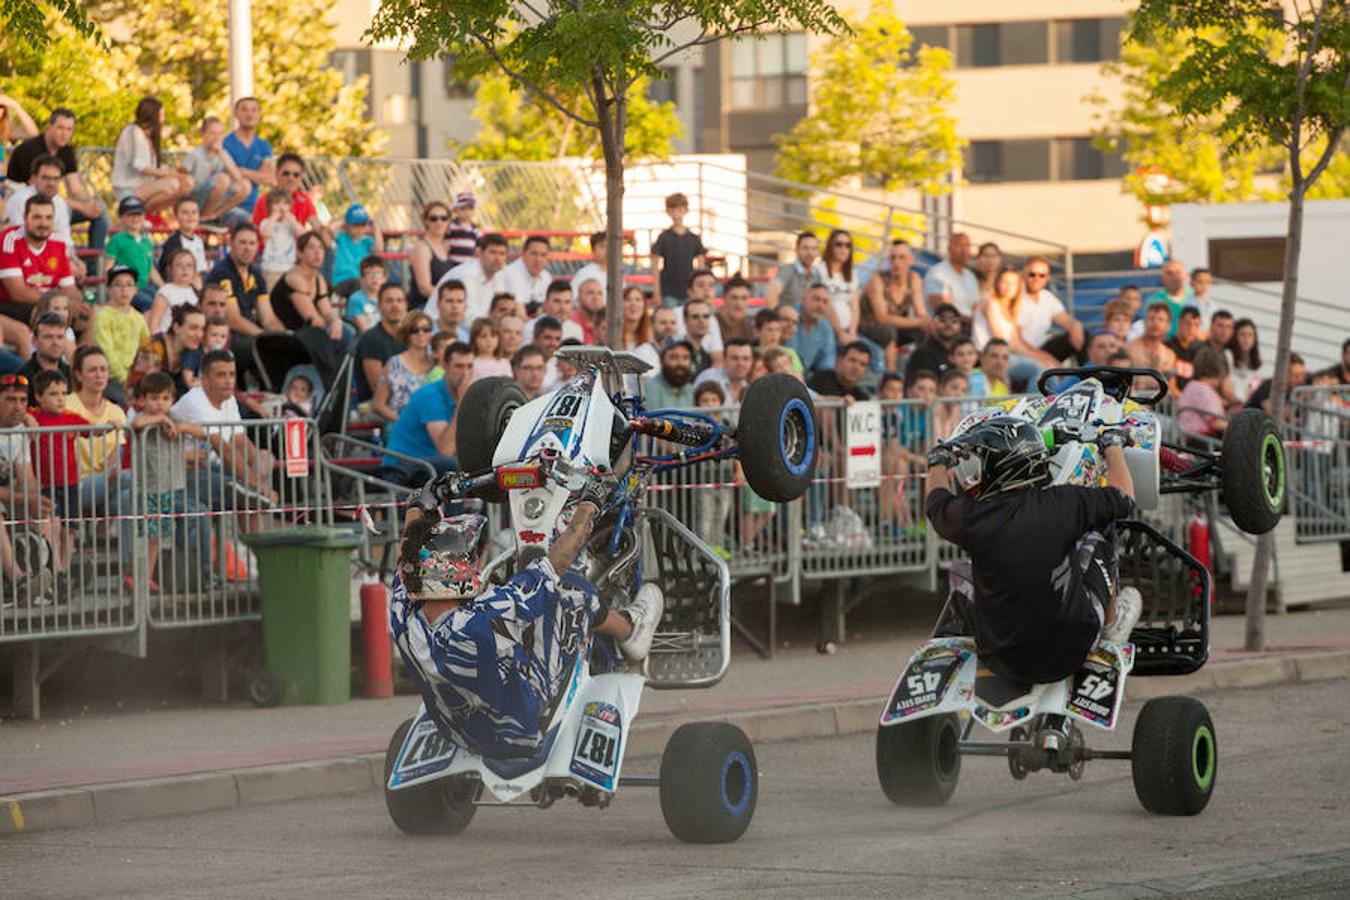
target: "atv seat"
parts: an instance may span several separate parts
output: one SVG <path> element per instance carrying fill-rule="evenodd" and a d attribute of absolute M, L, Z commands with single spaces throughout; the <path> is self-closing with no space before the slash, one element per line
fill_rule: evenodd
<path fill-rule="evenodd" d="M 1034 686 L 1028 683 L 1007 679 L 982 666 L 977 670 L 975 692 L 977 698 L 993 709 L 999 709 L 1031 692 Z"/>

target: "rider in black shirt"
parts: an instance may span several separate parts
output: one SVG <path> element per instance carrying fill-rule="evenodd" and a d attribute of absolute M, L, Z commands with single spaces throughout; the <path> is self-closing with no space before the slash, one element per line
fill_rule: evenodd
<path fill-rule="evenodd" d="M 1103 489 L 1074 486 L 1041 487 L 1049 478 L 1049 452 L 1038 428 L 1023 420 L 999 415 L 936 447 L 929 455 L 926 514 L 938 533 L 970 553 L 974 579 L 973 625 L 980 662 L 1007 679 L 1039 683 L 1058 681 L 1075 672 L 1099 639 L 1126 642 L 1140 612 L 1139 593 L 1130 587 L 1118 593 L 1114 548 L 1105 533 L 1115 521 L 1132 515 L 1133 486 L 1123 449 L 1129 438 L 1124 431 L 1105 431 L 1097 438 L 1107 464 L 1107 484 Z M 958 496 L 947 487 L 953 474 L 966 493 Z"/>

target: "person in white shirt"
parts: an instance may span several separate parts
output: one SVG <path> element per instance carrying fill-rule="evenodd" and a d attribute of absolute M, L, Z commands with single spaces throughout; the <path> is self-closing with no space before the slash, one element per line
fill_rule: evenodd
<path fill-rule="evenodd" d="M 201 385 L 190 390 L 171 407 L 174 417 L 185 422 L 206 426 L 205 459 L 188 450 L 190 496 L 212 508 L 233 508 L 244 498 L 251 499 L 250 507 L 257 507 L 261 503 L 276 502 L 277 496 L 270 483 L 273 460 L 270 453 L 261 450 L 248 438 L 234 393 L 236 385 L 235 357 L 227 350 L 214 350 L 205 355 L 201 364 Z"/>
<path fill-rule="evenodd" d="M 14 226 L 24 226 L 24 208 L 28 198 L 38 193 L 44 194 L 52 199 L 54 210 L 53 226 L 51 236 L 65 245 L 72 269 L 72 273 L 78 283 L 85 275 L 85 267 L 78 257 L 71 236 L 71 213 L 67 200 L 58 192 L 64 171 L 61 161 L 56 156 L 46 155 L 37 158 L 32 165 L 29 183 L 12 190 L 5 203 L 6 224 Z"/>
<path fill-rule="evenodd" d="M 581 267 L 574 275 L 571 281 L 571 287 L 574 295 L 579 293 L 579 286 L 586 280 L 595 279 L 599 281 L 603 289 L 607 288 L 606 233 L 602 231 L 593 233 L 590 237 L 590 244 L 592 256 L 592 262 Z"/>
<path fill-rule="evenodd" d="M 507 280 L 507 290 L 515 296 L 516 300 L 525 305 L 532 303 L 543 304 L 552 277 L 547 267 L 550 248 L 549 240 L 543 236 L 533 235 L 525 239 L 521 256 L 506 267 L 504 276 Z"/>
<path fill-rule="evenodd" d="M 1050 277 L 1050 263 L 1043 257 L 1030 257 L 1023 267 L 1025 291 L 1017 310 L 1017 324 L 1023 340 L 1031 346 L 1043 349 L 1061 361 L 1084 350 L 1085 332 L 1083 326 L 1065 308 L 1059 299 L 1046 287 Z M 1064 330 L 1062 335 L 1054 335 L 1051 330 L 1055 325 Z"/>
<path fill-rule="evenodd" d="M 949 241 L 947 259 L 930 268 L 924 277 L 923 286 L 930 312 L 943 302 L 950 303 L 957 308 L 964 321 L 969 322 L 980 295 L 979 281 L 974 271 L 967 266 L 971 252 L 971 243 L 968 235 L 962 232 L 954 232 Z"/>
<path fill-rule="evenodd" d="M 651 339 L 633 349 L 632 353 L 649 364 L 652 368 L 643 374 L 643 378 L 651 377 L 660 372 L 660 350 L 668 339 L 677 336 L 681 329 L 680 316 L 674 308 L 661 306 L 653 310 L 651 318 Z"/>
<path fill-rule="evenodd" d="M 460 264 L 448 270 L 436 284 L 452 280 L 460 281 L 465 287 L 467 304 L 467 321 L 488 316 L 492 299 L 499 292 L 511 292 L 505 273 L 509 245 L 505 237 L 495 232 L 482 235 L 478 242 L 478 258 Z M 422 310 L 434 319 L 437 315 L 434 290 L 432 296 L 428 298 Z"/>
<path fill-rule="evenodd" d="M 561 336 L 558 340 L 574 339 L 580 342 L 584 339 L 582 325 L 574 320 L 573 292 L 569 282 L 564 279 L 557 279 L 549 284 L 544 301 L 536 317 L 526 321 L 523 330 L 523 343 L 533 343 L 536 324 L 544 317 L 549 317 L 561 324 Z"/>

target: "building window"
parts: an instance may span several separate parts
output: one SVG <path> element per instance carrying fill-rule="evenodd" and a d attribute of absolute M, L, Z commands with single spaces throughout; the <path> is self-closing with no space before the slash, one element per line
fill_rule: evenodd
<path fill-rule="evenodd" d="M 1085 63 L 1119 59 L 1120 37 L 1124 22 L 1122 17 L 1059 20 L 1053 23 L 1056 61 L 1060 63 Z"/>
<path fill-rule="evenodd" d="M 973 141 L 968 146 L 965 162 L 965 176 L 971 183 L 984 183 L 1038 181 L 1050 181 L 1051 165 L 1051 142 L 1047 139 L 1031 139 L 1027 140 Z"/>
<path fill-rule="evenodd" d="M 678 103 L 677 92 L 677 81 L 678 73 L 675 68 L 662 68 L 664 77 L 652 78 L 647 91 L 649 99 L 657 103 Z"/>
<path fill-rule="evenodd" d="M 1285 237 L 1211 239 L 1208 243 L 1208 256 L 1213 277 L 1240 282 L 1281 282 L 1284 276 Z"/>
<path fill-rule="evenodd" d="M 956 25 L 956 66 L 966 68 L 1042 64 L 1048 62 L 1048 23 L 1041 21 Z"/>
<path fill-rule="evenodd" d="M 807 100 L 806 74 L 808 65 L 805 34 L 773 34 L 759 40 L 741 40 L 732 44 L 731 87 L 731 107 L 737 109 L 771 109 L 787 107 L 805 107 Z"/>
<path fill-rule="evenodd" d="M 948 25 L 924 26 L 911 27 L 909 30 L 913 39 L 911 47 L 912 54 L 917 56 L 917 51 L 923 47 L 931 47 L 949 49 L 951 45 Z"/>
<path fill-rule="evenodd" d="M 446 98 L 451 99 L 466 99 L 474 97 L 474 90 L 471 81 L 460 77 L 456 71 L 456 56 L 452 54 L 443 58 L 442 80 Z"/>
<path fill-rule="evenodd" d="M 1074 180 L 1113 179 L 1123 176 L 1128 169 L 1122 158 L 1117 154 L 1104 152 L 1093 146 L 1091 138 L 1058 138 L 1054 141 L 1056 166 L 1055 180 L 1065 181 Z"/>

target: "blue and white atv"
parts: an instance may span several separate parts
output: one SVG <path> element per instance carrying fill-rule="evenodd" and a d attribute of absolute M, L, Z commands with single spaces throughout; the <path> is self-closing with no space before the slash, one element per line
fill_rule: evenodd
<path fill-rule="evenodd" d="M 404 832 L 453 834 L 465 829 L 480 806 L 529 804 L 545 808 L 564 796 L 604 808 L 621 785 L 659 787 L 662 812 L 670 831 L 683 842 L 733 842 L 747 829 L 757 804 L 758 774 L 753 746 L 742 730 L 725 722 L 681 725 L 666 744 L 658 776 L 624 775 L 623 762 L 644 684 L 657 688 L 692 688 L 713 686 L 725 675 L 731 653 L 730 580 L 727 564 L 681 521 L 644 501 L 648 475 L 710 459 L 740 458 L 748 484 L 763 498 L 784 503 L 803 495 L 813 476 L 817 450 L 815 412 L 804 386 L 788 375 L 766 375 L 751 385 L 734 428 L 692 410 L 644 410 L 637 378 L 649 365 L 634 356 L 595 346 L 558 351 L 579 373 L 553 391 L 530 402 L 510 379 L 489 377 L 470 386 L 456 419 L 459 459 L 466 473 L 456 487 L 492 501 L 506 501 L 513 546 L 490 563 L 492 579 L 499 580 L 544 552 L 565 524 L 567 500 L 589 474 L 609 471 L 619 476 L 618 502 L 602 516 L 572 571 L 587 579 L 611 607 L 620 607 L 645 583 L 655 583 L 664 593 L 664 615 L 641 671 L 630 671 L 607 641 L 591 636 L 553 709 L 539 755 L 525 760 L 487 760 L 453 744 L 422 709 L 393 733 L 386 756 L 386 804 L 393 821 Z"/>

